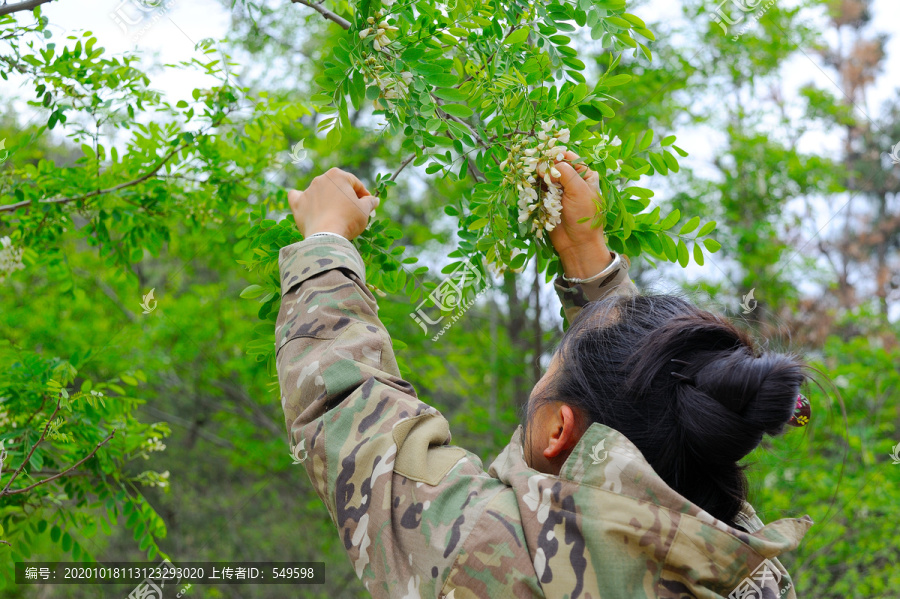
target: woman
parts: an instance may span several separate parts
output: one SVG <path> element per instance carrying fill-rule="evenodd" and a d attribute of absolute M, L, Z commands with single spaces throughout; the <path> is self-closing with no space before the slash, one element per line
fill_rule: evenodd
<path fill-rule="evenodd" d="M 557 166 L 564 191 L 562 223 L 549 235 L 566 275 L 555 283 L 571 324 L 547 372 L 531 393 L 527 421 L 486 472 L 479 457 L 451 445 L 448 424 L 438 411 L 419 400 L 412 386 L 400 378 L 388 333 L 378 319 L 376 301 L 365 285 L 364 263 L 350 241 L 362 232 L 378 202 L 355 176 L 334 168 L 315 179 L 307 190 L 289 192 L 289 204 L 305 240 L 281 249 L 280 264 L 283 299 L 276 327 L 277 363 L 284 411 L 295 459 L 302 462 L 334 521 L 358 576 L 373 597 L 538 597 L 569 598 L 794 597 L 793 584 L 776 556 L 797 546 L 813 522 L 808 518 L 779 520 L 764 527 L 746 500 L 746 486 L 738 461 L 758 445 L 764 433 L 778 434 L 791 419 L 802 378 L 802 363 L 793 356 L 756 352 L 750 339 L 726 321 L 670 296 L 639 296 L 627 275 L 628 260 L 607 250 L 603 233 L 577 221 L 593 214 L 599 178 L 569 152 Z"/>

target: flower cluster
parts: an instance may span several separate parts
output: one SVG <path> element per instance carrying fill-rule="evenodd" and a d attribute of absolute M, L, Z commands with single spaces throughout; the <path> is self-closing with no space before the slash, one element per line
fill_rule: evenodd
<path fill-rule="evenodd" d="M 391 42 L 387 35 L 388 32 L 397 31 L 397 27 L 389 25 L 386 21 L 382 20 L 376 25 L 376 17 L 381 19 L 383 16 L 383 10 L 379 10 L 375 12 L 375 17 L 368 17 L 367 20 L 368 27 L 359 32 L 359 36 L 361 40 L 365 40 L 370 37 L 373 37 L 373 46 L 376 52 L 386 51 Z"/>
<path fill-rule="evenodd" d="M 11 275 L 14 271 L 24 269 L 24 265 L 22 261 L 23 248 L 18 248 L 12 245 L 11 239 L 7 236 L 0 238 L 0 285 L 4 282 L 7 276 Z"/>
<path fill-rule="evenodd" d="M 9 413 L 9 411 L 5 409 L 0 409 L 0 428 L 5 428 L 9 427 L 16 428 L 17 426 L 17 422 L 13 420 Z"/>
<path fill-rule="evenodd" d="M 152 487 L 159 487 L 164 489 L 169 487 L 169 482 L 170 474 L 168 470 L 161 473 L 150 471 L 146 471 L 139 474 L 136 478 L 137 482 L 145 486 Z"/>
<path fill-rule="evenodd" d="M 142 445 L 142 449 L 146 452 L 157 452 L 165 450 L 166 445 L 162 443 L 158 437 L 154 436 L 149 439 Z M 146 459 L 149 459 L 149 456 L 146 453 L 142 456 Z"/>
<path fill-rule="evenodd" d="M 390 56 L 388 46 L 392 43 L 387 34 L 399 30 L 396 26 L 390 25 L 384 18 L 384 8 L 375 11 L 374 15 L 367 18 L 368 27 L 358 32 L 361 40 L 371 39 L 375 52 L 375 56 L 368 56 L 363 51 L 366 82 L 367 86 L 373 83 L 381 89 L 381 98 L 388 101 L 407 97 L 413 78 L 412 72 L 405 71 L 397 75 L 391 72 L 386 72 L 385 65 L 381 64 L 383 55 Z M 387 1 L 382 0 L 382 6 L 387 7 L 393 4 L 393 0 Z"/>
<path fill-rule="evenodd" d="M 611 140 L 608 134 L 604 133 L 599 136 L 601 141 L 596 147 L 597 150 L 603 149 L 609 146 L 621 146 L 621 140 L 615 135 Z M 613 176 L 621 174 L 621 168 L 624 163 L 624 161 L 620 159 L 616 161 L 617 168 L 614 170 L 609 170 L 606 176 Z"/>
<path fill-rule="evenodd" d="M 563 188 L 557 180 L 561 173 L 555 168 L 555 163 L 562 160 L 567 149 L 564 144 L 569 142 L 570 134 L 569 129 L 558 129 L 555 121 L 545 121 L 540 123 L 539 140 L 535 147 L 523 149 L 520 144 L 512 145 L 509 157 L 500 164 L 501 170 L 508 170 L 504 178 L 508 184 L 515 185 L 518 193 L 519 222 L 523 223 L 531 219 L 532 226 L 531 230 L 539 239 L 543 238 L 543 231 L 552 231 L 561 221 Z"/>

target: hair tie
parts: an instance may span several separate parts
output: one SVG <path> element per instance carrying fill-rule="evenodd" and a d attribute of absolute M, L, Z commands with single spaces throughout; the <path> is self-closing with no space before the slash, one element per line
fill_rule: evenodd
<path fill-rule="evenodd" d="M 811 417 L 811 405 L 809 399 L 802 394 L 798 394 L 796 401 L 794 412 L 788 424 L 795 427 L 802 427 L 808 424 Z"/>

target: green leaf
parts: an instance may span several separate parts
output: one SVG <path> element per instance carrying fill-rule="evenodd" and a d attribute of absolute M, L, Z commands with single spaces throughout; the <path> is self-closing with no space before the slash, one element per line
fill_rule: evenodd
<path fill-rule="evenodd" d="M 671 228 L 680 220 L 681 216 L 680 210 L 676 208 L 664 219 L 660 223 L 660 228 L 663 230 L 667 230 Z"/>
<path fill-rule="evenodd" d="M 615 111 L 610 107 L 602 102 L 598 100 L 592 100 L 591 105 L 599 111 L 604 117 L 609 118 L 613 118 L 615 115 Z"/>
<path fill-rule="evenodd" d="M 656 171 L 663 175 L 668 175 L 669 170 L 664 161 L 662 157 L 658 154 L 651 152 L 648 156 L 650 162 L 653 166 Z"/>
<path fill-rule="evenodd" d="M 578 110 L 584 115 L 590 119 L 596 121 L 600 121 L 603 119 L 603 115 L 600 110 L 596 108 L 590 104 L 583 104 L 578 106 Z"/>
<path fill-rule="evenodd" d="M 510 45 L 518 44 L 525 41 L 528 37 L 531 31 L 529 27 L 522 27 L 515 30 L 506 38 L 505 42 Z"/>
<path fill-rule="evenodd" d="M 700 220 L 699 216 L 694 216 L 688 221 L 683 225 L 679 231 L 679 235 L 684 235 L 693 231 L 699 226 Z"/>
<path fill-rule="evenodd" d="M 457 76 L 449 73 L 441 73 L 439 74 L 429 74 L 424 77 L 428 83 L 437 87 L 446 88 L 453 87 L 458 83 L 459 79 Z"/>
<path fill-rule="evenodd" d="M 714 239 L 710 238 L 703 239 L 703 244 L 710 253 L 714 253 L 718 251 L 721 247 L 720 243 Z"/>
<path fill-rule="evenodd" d="M 652 130 L 647 130 L 642 139 L 638 147 L 638 151 L 643 151 L 647 149 L 651 145 L 653 138 L 654 134 Z"/>
<path fill-rule="evenodd" d="M 251 299 L 255 298 L 259 296 L 263 293 L 265 289 L 259 285 L 254 284 L 247 287 L 240 292 L 240 297 L 246 299 Z"/>
<path fill-rule="evenodd" d="M 468 230 L 472 231 L 482 229 L 490 222 L 490 218 L 485 217 L 477 219 L 468 226 Z"/>
<path fill-rule="evenodd" d="M 695 243 L 693 247 L 693 253 L 695 261 L 697 264 L 702 266 L 704 263 L 704 258 L 701 246 Z"/>
<path fill-rule="evenodd" d="M 676 159 L 671 153 L 666 150 L 663 153 L 663 158 L 665 162 L 669 169 L 674 172 L 679 172 L 679 166 Z"/>
<path fill-rule="evenodd" d="M 703 237 L 707 235 L 715 229 L 716 225 L 716 221 L 710 221 L 702 226 L 698 232 L 697 231 L 696 237 Z"/>
<path fill-rule="evenodd" d="M 468 95 L 456 89 L 450 88 L 440 88 L 434 90 L 431 94 L 441 99 L 452 102 L 464 102 L 467 98 Z"/>
<path fill-rule="evenodd" d="M 514 257 L 510 263 L 510 267 L 512 270 L 516 270 L 520 269 L 524 266 L 526 262 L 528 257 L 526 253 L 521 253 Z"/>
<path fill-rule="evenodd" d="M 677 245 L 678 263 L 683 267 L 687 267 L 689 263 L 689 252 L 687 247 L 683 240 L 679 240 Z"/>
<path fill-rule="evenodd" d="M 447 113 L 453 116 L 464 118 L 472 116 L 475 113 L 468 106 L 461 104 L 445 104 L 439 107 Z"/>
<path fill-rule="evenodd" d="M 671 262 L 675 262 L 677 259 L 677 248 L 672 238 L 668 234 L 660 232 L 658 236 L 662 244 L 666 258 Z"/>
<path fill-rule="evenodd" d="M 603 81 L 603 85 L 610 87 L 620 86 L 629 82 L 632 80 L 632 76 L 629 74 L 619 74 L 608 78 Z"/>

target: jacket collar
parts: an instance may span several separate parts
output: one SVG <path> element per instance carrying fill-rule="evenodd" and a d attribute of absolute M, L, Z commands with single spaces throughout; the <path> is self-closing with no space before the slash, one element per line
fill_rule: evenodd
<path fill-rule="evenodd" d="M 672 489 L 653 469 L 635 445 L 619 432 L 600 423 L 593 423 L 584 433 L 563 465 L 558 477 L 541 473 L 529 467 L 525 460 L 523 446 L 524 431 L 521 425 L 516 429 L 509 444 L 491 465 L 490 473 L 507 484 L 519 489 L 528 489 L 534 476 L 565 481 L 583 487 L 591 487 L 628 497 L 637 502 L 646 502 L 677 513 L 689 515 L 715 528 L 738 538 L 764 557 L 773 557 L 796 548 L 814 522 L 808 515 L 801 518 L 785 518 L 764 525 L 750 504 L 746 502 L 737 519 L 749 532 L 745 532 L 717 519 Z"/>

